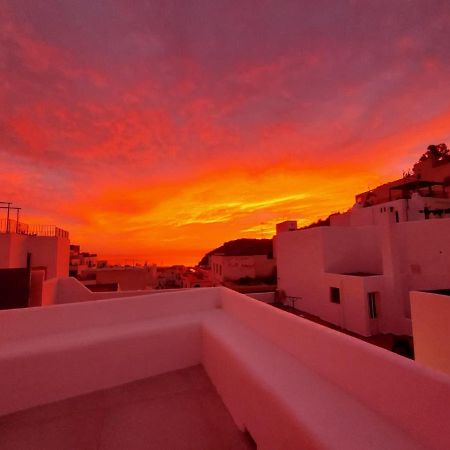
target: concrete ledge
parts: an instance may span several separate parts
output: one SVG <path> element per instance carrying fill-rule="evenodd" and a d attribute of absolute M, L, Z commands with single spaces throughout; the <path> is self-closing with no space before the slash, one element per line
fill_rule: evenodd
<path fill-rule="evenodd" d="M 239 427 L 243 430 L 247 428 L 258 443 L 258 449 L 297 449 L 301 448 L 316 449 L 423 449 L 424 447 L 398 428 L 394 424 L 359 402 L 349 394 L 306 367 L 295 358 L 261 336 L 253 332 L 226 314 L 218 312 L 203 324 L 203 365 Z M 224 364 L 228 370 L 223 370 Z"/>

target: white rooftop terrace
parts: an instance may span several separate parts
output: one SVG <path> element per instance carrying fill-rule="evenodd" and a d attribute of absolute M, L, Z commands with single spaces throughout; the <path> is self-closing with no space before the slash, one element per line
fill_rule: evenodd
<path fill-rule="evenodd" d="M 27 432 L 36 432 L 36 417 L 41 417 L 41 426 L 68 439 L 77 429 L 80 434 L 84 432 L 75 411 L 67 426 L 49 427 L 51 412 L 71 402 L 76 405 L 83 399 L 94 408 L 103 408 L 120 393 L 131 396 L 132 403 L 146 400 L 146 385 L 155 394 L 171 377 L 175 377 L 174 389 L 183 385 L 182 374 L 190 373 L 204 386 L 191 395 L 188 403 L 181 407 L 187 415 L 180 414 L 180 403 L 162 388 L 158 407 L 150 413 L 137 407 L 130 415 L 118 408 L 117 428 L 91 425 L 89 431 L 97 440 L 95 448 L 102 448 L 104 437 L 116 432 L 115 442 L 129 442 L 127 436 L 135 435 L 133 446 L 121 448 L 149 448 L 151 440 L 158 449 L 215 449 L 210 432 L 230 448 L 246 448 L 241 435 L 227 422 L 229 418 L 214 393 L 214 387 L 237 427 L 250 433 L 260 450 L 316 449 L 450 449 L 450 377 L 423 366 L 415 362 L 279 310 L 241 294 L 219 287 L 33 308 L 0 311 L 0 449 L 5 436 L 19 448 L 42 448 L 32 440 L 26 441 Z M 200 402 L 215 398 L 216 409 L 210 415 L 208 424 L 192 428 L 184 423 L 207 423 Z M 176 439 L 170 442 L 163 438 L 171 429 Z M 62 448 L 50 442 L 45 448 Z M 139 439 L 139 433 L 145 433 L 145 439 Z M 30 441 L 30 447 L 19 445 Z"/>
<path fill-rule="evenodd" d="M 18 412 L 0 418 L 0 446 L 2 450 L 48 449 L 101 450 L 110 450 L 169 449 L 192 450 L 210 449 L 219 450 L 248 450 L 254 448 L 244 434 L 239 431 L 201 365 L 189 368 L 155 376 L 116 387 L 79 396 Z"/>

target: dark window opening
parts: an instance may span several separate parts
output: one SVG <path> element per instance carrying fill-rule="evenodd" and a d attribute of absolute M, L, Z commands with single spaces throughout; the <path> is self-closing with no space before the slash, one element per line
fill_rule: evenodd
<path fill-rule="evenodd" d="M 330 287 L 330 299 L 332 303 L 340 304 L 340 289 L 335 287 Z"/>
<path fill-rule="evenodd" d="M 377 318 L 376 299 L 376 294 L 375 292 L 372 292 L 368 293 L 368 298 L 369 316 L 372 320 L 373 319 Z"/>
<path fill-rule="evenodd" d="M 396 224 L 397 223 L 399 223 L 399 214 L 397 210 L 395 213 Z"/>

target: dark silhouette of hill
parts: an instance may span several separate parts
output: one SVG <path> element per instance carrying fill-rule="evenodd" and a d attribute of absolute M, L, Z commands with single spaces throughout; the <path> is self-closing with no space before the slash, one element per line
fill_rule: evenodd
<path fill-rule="evenodd" d="M 221 246 L 205 254 L 198 265 L 201 266 L 209 266 L 209 257 L 214 254 L 219 254 L 227 256 L 240 256 L 263 255 L 269 255 L 269 258 L 273 256 L 272 239 L 251 239 L 243 238 L 226 242 Z"/>

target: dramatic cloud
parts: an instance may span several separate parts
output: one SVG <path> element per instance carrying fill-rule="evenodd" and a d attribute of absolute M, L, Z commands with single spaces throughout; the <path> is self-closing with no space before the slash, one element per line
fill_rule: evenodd
<path fill-rule="evenodd" d="M 0 0 L 0 179 L 4 198 L 22 206 L 27 221 L 49 221 L 70 230 L 72 240 L 97 253 L 166 263 L 198 261 L 203 252 L 231 238 L 271 236 L 275 222 L 293 217 L 303 224 L 352 205 L 354 195 L 411 167 L 429 143 L 450 141 L 450 42 L 447 23 L 450 12 L 449 1 L 305 1 L 293 0 L 252 2 L 161 0 L 122 1 Z"/>

